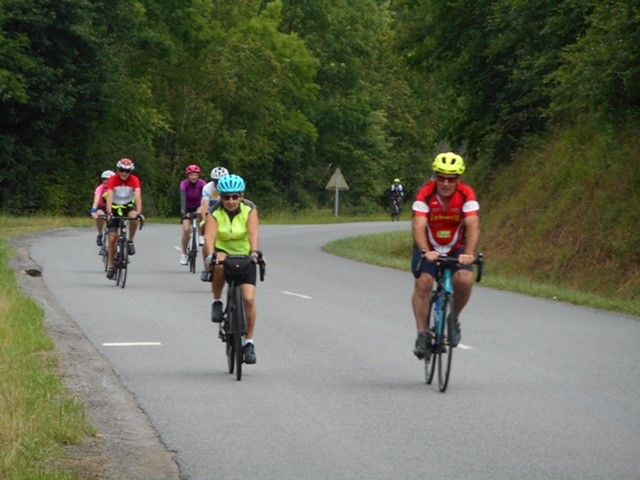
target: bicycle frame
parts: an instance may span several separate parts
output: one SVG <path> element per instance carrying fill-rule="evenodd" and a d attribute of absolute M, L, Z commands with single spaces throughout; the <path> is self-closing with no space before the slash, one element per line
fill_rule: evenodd
<path fill-rule="evenodd" d="M 187 254 L 188 252 L 188 260 L 189 268 L 190 272 L 195 274 L 196 268 L 197 255 L 198 247 L 198 217 L 196 213 L 189 213 L 189 217 L 191 221 L 191 232 L 189 240 Z"/>
<path fill-rule="evenodd" d="M 444 338 L 445 321 L 446 323 L 445 312 L 443 306 L 445 301 L 450 302 L 452 301 L 453 289 L 453 273 L 451 268 L 444 266 L 440 278 L 436 278 L 437 286 L 436 290 L 433 294 L 433 307 L 436 313 L 436 338 Z"/>

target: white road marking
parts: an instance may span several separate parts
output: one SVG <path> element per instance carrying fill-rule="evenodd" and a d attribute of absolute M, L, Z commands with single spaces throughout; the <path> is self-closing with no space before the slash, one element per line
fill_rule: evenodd
<path fill-rule="evenodd" d="M 305 295 L 287 291 L 282 291 L 283 294 L 294 296 L 301 298 L 308 299 L 312 299 L 312 297 Z"/>
<path fill-rule="evenodd" d="M 121 347 L 128 346 L 162 346 L 161 342 L 122 342 L 118 343 L 104 343 L 101 345 L 106 346 Z"/>
<path fill-rule="evenodd" d="M 473 349 L 473 347 L 462 344 L 459 344 L 457 348 L 468 350 Z"/>

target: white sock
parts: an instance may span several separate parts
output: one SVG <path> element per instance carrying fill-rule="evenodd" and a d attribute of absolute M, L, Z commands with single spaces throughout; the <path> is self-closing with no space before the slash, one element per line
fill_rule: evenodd
<path fill-rule="evenodd" d="M 244 342 L 245 345 L 249 343 L 253 344 L 253 339 L 245 339 Z"/>

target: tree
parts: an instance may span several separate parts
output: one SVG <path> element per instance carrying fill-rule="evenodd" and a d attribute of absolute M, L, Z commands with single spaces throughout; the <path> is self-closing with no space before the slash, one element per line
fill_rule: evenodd
<path fill-rule="evenodd" d="M 82 144 L 92 122 L 102 113 L 101 83 L 104 77 L 104 65 L 100 62 L 99 43 L 93 36 L 92 25 L 93 12 L 89 3 L 70 0 L 48 1 L 26 0 L 8 0 L 3 3 L 0 17 L 1 29 L 3 94 L 1 100 L 0 148 L 3 154 L 0 182 L 0 204 L 11 210 L 20 211 L 48 208 L 61 211 L 70 203 L 71 191 L 64 186 L 66 181 L 82 163 L 74 159 L 77 147 Z M 52 179 L 43 183 L 43 188 L 34 190 L 26 180 L 36 173 L 42 178 Z"/>

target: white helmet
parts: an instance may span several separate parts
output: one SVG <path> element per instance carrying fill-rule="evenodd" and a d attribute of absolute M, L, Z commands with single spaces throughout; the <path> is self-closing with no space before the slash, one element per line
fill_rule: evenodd
<path fill-rule="evenodd" d="M 115 172 L 111 170 L 106 170 L 101 173 L 101 178 L 103 181 L 116 174 L 115 173 Z"/>
<path fill-rule="evenodd" d="M 214 168 L 213 168 L 211 172 L 211 179 L 216 180 L 220 179 L 220 178 L 229 174 L 229 172 L 226 168 L 219 166 Z"/>

